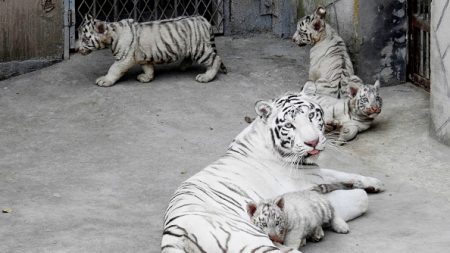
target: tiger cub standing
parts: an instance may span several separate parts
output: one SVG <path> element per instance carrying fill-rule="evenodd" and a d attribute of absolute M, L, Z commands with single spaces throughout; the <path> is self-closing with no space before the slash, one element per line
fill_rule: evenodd
<path fill-rule="evenodd" d="M 316 242 L 321 240 L 324 236 L 322 225 L 329 224 L 334 231 L 340 233 L 348 233 L 349 229 L 348 224 L 340 217 L 335 212 L 329 200 L 322 194 L 336 190 L 346 188 L 340 184 L 325 185 L 319 185 L 311 190 L 300 191 L 287 193 L 272 199 L 262 200 L 257 204 L 252 202 L 247 204 L 247 209 L 253 223 L 265 232 L 269 237 L 273 241 L 295 249 L 306 245 L 306 238 Z"/>
<path fill-rule="evenodd" d="M 319 104 L 322 108 L 324 112 L 324 119 L 326 131 L 340 130 L 338 139 L 338 143 L 342 144 L 356 137 L 357 134 L 370 128 L 371 124 L 381 111 L 382 107 L 382 100 L 379 94 L 379 90 L 380 84 L 378 79 L 373 86 L 364 84 L 357 76 L 352 76 L 353 81 L 349 85 L 350 94 L 348 98 L 343 99 L 339 99 L 325 95 L 318 95 L 316 88 L 321 86 L 329 81 L 320 79 L 315 82 L 309 81 L 305 84 L 301 93 L 309 99 Z M 358 86 L 354 83 L 360 83 Z"/>
<path fill-rule="evenodd" d="M 314 13 L 305 17 L 298 21 L 297 25 L 297 29 L 292 38 L 293 42 L 299 46 L 312 45 L 310 52 L 310 60 L 309 79 L 315 81 L 322 78 L 330 81 L 317 87 L 317 93 L 323 94 L 339 98 L 345 98 L 349 95 L 348 84 L 352 81 L 347 79 L 354 74 L 353 66 L 344 41 L 332 27 L 325 22 L 326 10 L 322 7 L 318 7 Z"/>
<path fill-rule="evenodd" d="M 209 82 L 214 78 L 219 70 L 226 73 L 227 71 L 216 51 L 213 32 L 210 23 L 202 16 L 188 17 L 182 17 L 158 21 L 139 23 L 127 18 L 117 22 L 106 22 L 95 19 L 88 14 L 79 30 L 80 45 L 79 52 L 83 54 L 87 54 L 96 49 L 102 49 L 110 45 L 115 61 L 106 75 L 98 78 L 95 83 L 100 86 L 111 86 L 132 67 L 137 64 L 141 65 L 144 73 L 138 75 L 137 79 L 141 82 L 151 82 L 154 77 L 154 65 L 164 63 L 170 63 L 182 60 L 184 64 L 194 61 L 207 67 L 206 73 L 197 75 L 196 80 L 200 82 Z"/>

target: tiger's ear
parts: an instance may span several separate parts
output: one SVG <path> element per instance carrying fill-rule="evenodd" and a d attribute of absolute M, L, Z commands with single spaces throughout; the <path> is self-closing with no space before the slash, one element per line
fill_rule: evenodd
<path fill-rule="evenodd" d="M 324 19 L 326 15 L 326 9 L 324 7 L 320 6 L 316 9 L 315 14 L 315 15 L 319 17 L 320 19 Z"/>
<path fill-rule="evenodd" d="M 257 207 L 256 203 L 252 202 L 249 202 L 247 205 L 247 212 L 251 218 L 252 216 L 253 218 L 253 216 L 256 211 Z"/>
<path fill-rule="evenodd" d="M 84 16 L 84 20 L 93 20 L 94 19 L 92 15 L 91 14 L 87 14 Z"/>
<path fill-rule="evenodd" d="M 314 82 L 310 80 L 308 80 L 303 87 L 302 92 L 303 94 L 310 95 L 314 95 L 316 92 L 316 86 Z"/>
<path fill-rule="evenodd" d="M 281 195 L 279 198 L 278 196 L 275 200 L 275 204 L 282 210 L 284 209 L 284 199 Z"/>
<path fill-rule="evenodd" d="M 255 110 L 258 116 L 263 117 L 261 118 L 267 119 L 270 115 L 272 112 L 272 102 L 268 101 L 261 101 L 263 100 L 256 102 L 255 106 Z"/>
<path fill-rule="evenodd" d="M 94 23 L 96 32 L 102 34 L 105 32 L 106 28 L 106 26 L 104 22 L 100 21 L 97 21 Z"/>
<path fill-rule="evenodd" d="M 326 14 L 326 9 L 321 6 L 319 6 L 316 10 L 314 15 L 314 19 L 312 23 L 313 29 L 317 31 L 321 31 L 325 26 L 325 21 L 324 21 Z"/>
<path fill-rule="evenodd" d="M 378 80 L 377 79 L 374 85 L 374 88 L 378 91 L 380 87 L 380 81 Z"/>

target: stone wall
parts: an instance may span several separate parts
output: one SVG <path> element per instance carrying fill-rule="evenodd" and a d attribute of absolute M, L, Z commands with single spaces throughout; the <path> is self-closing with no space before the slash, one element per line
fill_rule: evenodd
<path fill-rule="evenodd" d="M 448 26 L 450 23 L 450 8 L 449 4 L 450 0 L 433 0 L 431 7 L 431 40 L 431 53 L 430 51 L 431 62 L 431 127 L 437 138 L 448 145 L 450 145 L 450 61 L 450 34 Z"/>

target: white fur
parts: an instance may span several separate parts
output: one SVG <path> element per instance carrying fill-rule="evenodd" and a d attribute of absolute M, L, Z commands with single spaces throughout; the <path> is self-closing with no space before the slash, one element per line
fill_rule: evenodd
<path fill-rule="evenodd" d="M 382 191 L 382 183 L 377 179 L 365 177 L 360 175 L 321 169 L 314 166 L 306 166 L 290 163 L 280 155 L 273 145 L 270 129 L 274 124 L 274 120 L 283 108 L 276 105 L 274 101 L 265 103 L 271 107 L 271 113 L 266 117 L 259 117 L 250 125 L 239 134 L 231 145 L 226 155 L 210 165 L 189 179 L 180 186 L 169 203 L 164 220 L 164 233 L 161 244 L 164 252 L 180 252 L 189 248 L 189 252 L 202 252 L 198 249 L 193 249 L 193 244 L 200 247 L 207 252 L 222 252 L 225 247 L 227 252 L 249 251 L 258 248 L 261 252 L 265 249 L 273 249 L 274 245 L 266 235 L 251 223 L 246 210 L 247 202 L 257 202 L 265 198 L 271 198 L 288 192 L 308 189 L 318 183 L 340 182 L 366 188 L 372 187 Z M 336 191 L 327 196 L 333 204 L 337 213 L 348 220 L 360 216 L 367 210 L 368 202 L 367 194 L 360 189 L 342 191 Z M 320 132 L 308 130 L 298 132 L 298 143 L 315 138 L 311 133 L 321 135 Z M 317 128 L 312 121 L 302 121 L 298 128 Z M 296 115 L 300 117 L 308 117 L 308 112 Z M 238 143 L 245 143 L 246 149 Z M 343 202 L 347 205 L 337 205 Z"/>
<path fill-rule="evenodd" d="M 154 78 L 154 65 L 174 62 L 189 59 L 207 67 L 206 73 L 197 75 L 196 80 L 200 82 L 208 82 L 214 79 L 219 70 L 226 71 L 220 57 L 216 54 L 211 26 L 207 20 L 201 16 L 191 17 L 183 17 L 167 20 L 142 23 L 135 22 L 131 19 L 122 20 L 118 22 L 104 22 L 87 16 L 81 28 L 81 36 L 80 53 L 87 54 L 92 50 L 104 48 L 110 46 L 116 61 L 112 65 L 105 76 L 98 77 L 95 84 L 106 87 L 113 85 L 132 67 L 138 64 L 142 66 L 143 73 L 136 78 L 141 82 L 151 82 Z"/>

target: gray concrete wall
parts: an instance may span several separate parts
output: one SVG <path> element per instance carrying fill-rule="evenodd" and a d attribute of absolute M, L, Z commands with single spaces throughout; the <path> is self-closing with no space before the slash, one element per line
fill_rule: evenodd
<path fill-rule="evenodd" d="M 261 15 L 260 10 L 261 1 L 265 0 L 228 0 L 225 4 L 230 6 L 230 14 L 229 19 L 230 19 L 228 28 L 225 32 L 225 34 L 246 34 L 250 32 L 257 32 L 272 31 L 272 15 L 269 14 L 265 15 Z"/>
<path fill-rule="evenodd" d="M 431 53 L 430 51 L 431 62 L 431 127 L 437 138 L 448 145 L 450 145 L 450 60 L 450 34 L 447 26 L 450 22 L 450 13 L 449 0 L 433 0 L 431 7 Z"/>

